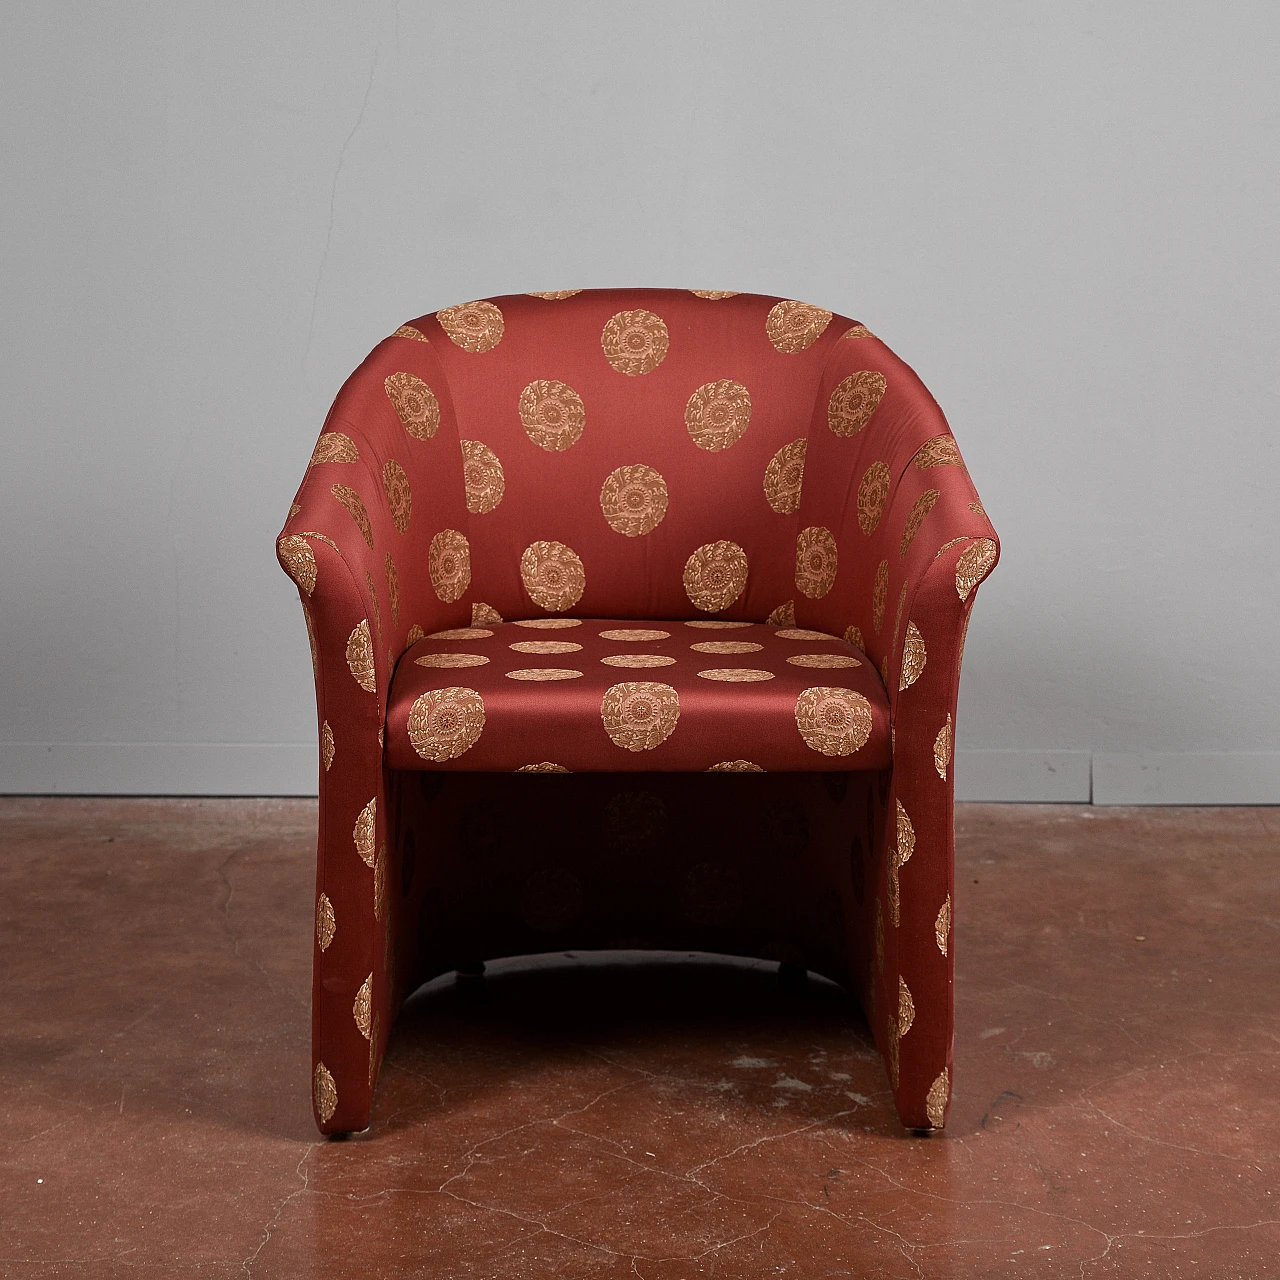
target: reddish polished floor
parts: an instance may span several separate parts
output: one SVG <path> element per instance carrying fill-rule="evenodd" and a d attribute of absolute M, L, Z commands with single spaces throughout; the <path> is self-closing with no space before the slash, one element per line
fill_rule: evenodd
<path fill-rule="evenodd" d="M 1280 1272 L 1280 811 L 963 806 L 958 819 L 956 1096 L 947 1132 L 927 1140 L 900 1131 L 861 1019 L 834 986 L 783 991 L 768 966 L 682 957 L 555 958 L 496 966 L 480 1000 L 441 980 L 414 998 L 397 1025 L 369 1133 L 343 1142 L 317 1142 L 308 1107 L 308 1017 L 314 805 L 307 802 L 62 800 L 0 800 L 0 1081 L 8 1125 L 0 1157 L 0 1274 L 7 1276 L 393 1276 L 677 1280 L 694 1277 L 1263 1276 Z"/>

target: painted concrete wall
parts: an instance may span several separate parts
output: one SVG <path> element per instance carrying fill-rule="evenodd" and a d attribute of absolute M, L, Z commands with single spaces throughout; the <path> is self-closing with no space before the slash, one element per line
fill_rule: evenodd
<path fill-rule="evenodd" d="M 959 727 L 961 793 L 995 798 L 1280 801 L 1280 587 L 1276 572 L 1280 315 L 1280 80 L 1273 74 L 1280 10 L 1272 4 L 501 4 L 225 3 L 213 6 L 12 4 L 0 21 L 0 263 L 0 538 L 0 790 L 288 793 L 315 789 L 311 675 L 297 596 L 274 563 L 272 543 L 330 398 L 368 348 L 408 316 L 491 293 L 620 283 L 730 288 L 800 297 L 861 318 L 915 366 L 945 408 L 1006 549 L 970 630 Z"/>

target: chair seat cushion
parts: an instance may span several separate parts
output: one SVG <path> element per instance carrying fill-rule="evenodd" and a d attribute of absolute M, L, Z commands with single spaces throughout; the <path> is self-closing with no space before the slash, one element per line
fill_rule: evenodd
<path fill-rule="evenodd" d="M 837 636 L 801 629 L 725 621 L 651 622 L 547 618 L 438 632 L 410 647 L 396 668 L 389 700 L 385 758 L 391 768 L 502 772 L 509 771 L 813 771 L 883 769 L 891 763 L 888 697 L 875 668 L 862 652 Z"/>

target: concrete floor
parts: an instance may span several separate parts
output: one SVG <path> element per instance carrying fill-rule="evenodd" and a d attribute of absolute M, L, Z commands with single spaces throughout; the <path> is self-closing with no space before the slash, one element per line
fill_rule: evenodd
<path fill-rule="evenodd" d="M 0 1274 L 7 1276 L 392 1276 L 679 1280 L 695 1277 L 1267 1276 L 1280 1270 L 1280 810 L 963 806 L 958 810 L 957 1029 L 954 1107 L 945 1135 L 911 1139 L 899 1128 L 861 1017 L 836 988 L 816 981 L 797 993 L 780 989 L 770 966 L 682 956 L 558 957 L 495 966 L 478 1000 L 443 979 L 417 994 L 397 1023 L 368 1134 L 342 1142 L 318 1141 L 307 1104 L 314 804 L 304 801 L 0 800 L 0 1091 L 9 1120 L 0 1159 Z"/>

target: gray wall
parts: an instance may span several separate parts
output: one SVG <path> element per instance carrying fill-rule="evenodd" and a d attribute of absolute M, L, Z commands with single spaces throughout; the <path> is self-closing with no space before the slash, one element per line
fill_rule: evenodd
<path fill-rule="evenodd" d="M 961 792 L 976 798 L 1280 801 L 1277 515 L 1278 299 L 1279 9 L 1273 4 L 1054 4 L 281 4 L 9 4 L 0 31 L 0 250 L 3 614 L 0 618 L 0 790 L 266 792 L 314 791 L 312 683 L 297 595 L 273 562 L 273 541 L 330 398 L 368 348 L 408 316 L 489 293 L 622 283 L 727 288 L 800 297 L 861 318 L 915 366 L 945 408 L 1006 549 L 970 630 L 959 730 Z"/>

